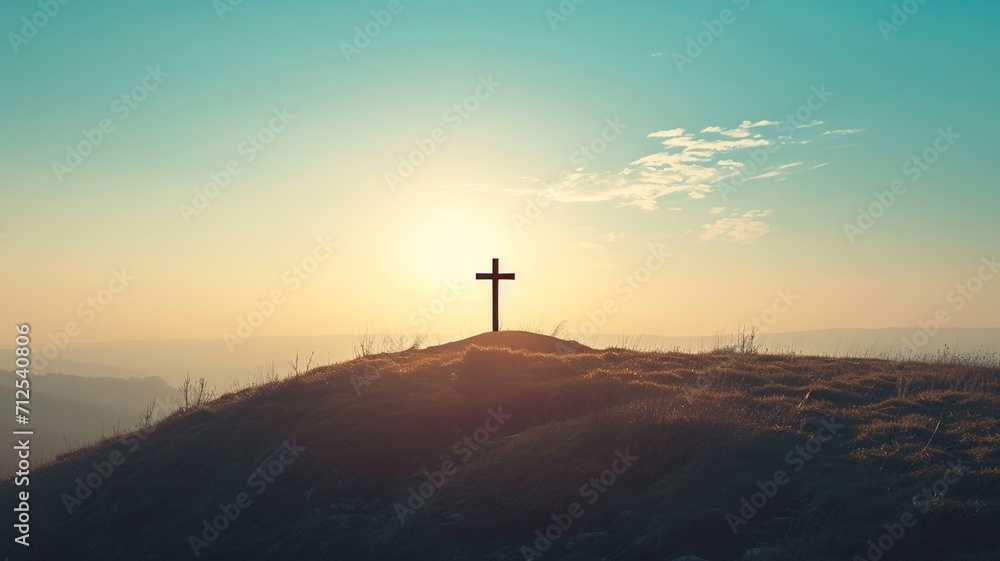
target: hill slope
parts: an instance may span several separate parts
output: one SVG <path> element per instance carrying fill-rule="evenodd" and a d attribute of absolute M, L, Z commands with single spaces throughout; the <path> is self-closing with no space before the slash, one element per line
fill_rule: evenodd
<path fill-rule="evenodd" d="M 984 560 L 1000 558 L 1000 536 L 993 529 L 1000 511 L 1000 372 L 996 369 L 865 360 L 743 355 L 721 352 L 694 355 L 589 349 L 573 343 L 526 333 L 486 334 L 440 347 L 367 357 L 318 369 L 299 377 L 226 396 L 198 410 L 176 413 L 149 429 L 68 454 L 32 474 L 32 545 L 28 557 L 18 547 L 11 559 L 486 559 L 641 560 L 697 555 L 710 561 L 795 559 L 834 560 L 885 553 L 885 559 Z M 15 506 L 12 485 L 0 486 L 0 505 L 7 513 Z"/>

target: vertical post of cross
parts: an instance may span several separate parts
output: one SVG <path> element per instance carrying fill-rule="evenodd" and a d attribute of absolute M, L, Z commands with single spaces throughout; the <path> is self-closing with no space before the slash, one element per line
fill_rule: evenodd
<path fill-rule="evenodd" d="M 515 273 L 499 273 L 499 258 L 493 258 L 492 263 L 492 271 L 489 273 L 476 273 L 476 280 L 492 280 L 492 331 L 496 332 L 499 331 L 499 299 L 498 297 L 500 280 L 515 280 Z"/>

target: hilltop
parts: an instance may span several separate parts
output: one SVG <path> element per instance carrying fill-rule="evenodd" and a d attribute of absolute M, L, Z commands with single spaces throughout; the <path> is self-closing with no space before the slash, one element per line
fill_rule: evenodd
<path fill-rule="evenodd" d="M 32 474 L 31 554 L 5 546 L 12 559 L 228 559 L 515 560 L 535 555 L 554 560 L 670 560 L 690 554 L 710 561 L 887 559 L 983 561 L 1000 558 L 1000 535 L 993 530 L 1000 511 L 1000 369 L 960 364 L 745 354 L 724 351 L 696 354 L 643 352 L 621 349 L 595 350 L 570 341 L 523 332 L 499 332 L 429 348 L 362 357 L 224 396 L 207 404 L 174 413 L 147 428 L 68 453 Z M 10 482 L 0 485 L 0 505 L 8 514 L 16 503 Z"/>

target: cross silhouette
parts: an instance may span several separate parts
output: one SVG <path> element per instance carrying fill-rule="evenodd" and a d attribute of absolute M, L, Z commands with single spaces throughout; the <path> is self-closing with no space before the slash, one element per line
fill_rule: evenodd
<path fill-rule="evenodd" d="M 493 258 L 492 263 L 492 273 L 476 273 L 476 280 L 492 280 L 493 311 L 492 322 L 492 329 L 494 332 L 499 331 L 498 308 L 499 310 L 498 302 L 499 280 L 515 280 L 515 273 L 499 273 L 499 258 Z"/>

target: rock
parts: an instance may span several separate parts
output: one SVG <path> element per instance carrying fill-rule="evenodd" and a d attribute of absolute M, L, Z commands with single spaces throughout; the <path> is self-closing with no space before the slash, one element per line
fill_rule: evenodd
<path fill-rule="evenodd" d="M 569 539 L 566 545 L 566 550 L 572 550 L 578 547 L 592 545 L 608 536 L 606 532 L 590 532 L 578 534 Z"/>
<path fill-rule="evenodd" d="M 749 560 L 763 553 L 763 548 L 752 548 L 754 549 L 747 550 L 744 554 L 742 558 L 744 560 Z"/>
<path fill-rule="evenodd" d="M 673 561 L 707 561 L 697 556 L 690 555 L 686 555 L 686 556 L 679 557 L 672 560 Z"/>
<path fill-rule="evenodd" d="M 447 515 L 444 519 L 441 523 L 442 526 L 448 526 L 458 524 L 464 521 L 464 516 L 460 513 L 455 513 Z"/>

